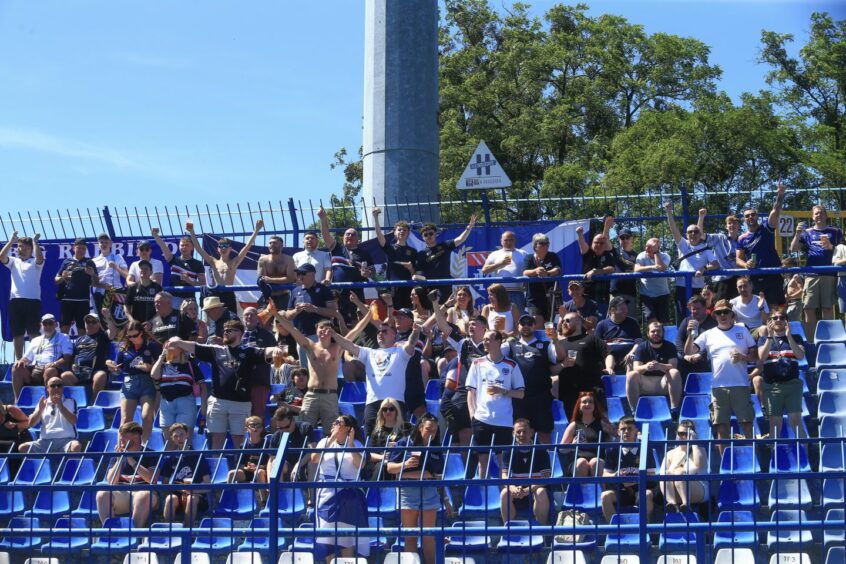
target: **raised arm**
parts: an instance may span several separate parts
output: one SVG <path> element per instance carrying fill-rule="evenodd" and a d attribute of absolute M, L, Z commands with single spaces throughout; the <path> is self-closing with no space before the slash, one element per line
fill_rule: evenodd
<path fill-rule="evenodd" d="M 196 236 L 192 224 L 186 229 L 192 241 L 193 245 L 196 250 L 200 255 L 208 264 L 213 265 L 215 264 L 216 259 L 206 252 Z"/>
<path fill-rule="evenodd" d="M 256 221 L 254 230 L 250 238 L 238 254 L 233 262 L 233 267 L 236 267 L 242 262 L 253 245 L 254 244 L 258 234 L 263 227 L 264 223 L 262 219 Z"/>
<path fill-rule="evenodd" d="M 707 208 L 701 208 L 698 212 L 697 226 L 702 236 L 703 240 L 707 238 L 705 230 L 705 218 L 707 214 Z"/>
<path fill-rule="evenodd" d="M 460 246 L 466 241 L 475 225 L 477 217 L 475 213 L 471 217 L 468 225 L 465 229 L 454 241 L 456 246 Z"/>
<path fill-rule="evenodd" d="M 11 237 L 7 243 L 0 250 L 0 263 L 7 264 L 9 260 L 8 255 L 10 251 L 12 246 L 17 242 L 18 238 L 18 232 L 14 231 Z"/>
<path fill-rule="evenodd" d="M 779 181 L 773 207 L 768 217 L 768 222 L 771 228 L 778 232 L 778 223 L 783 204 L 785 193 L 785 186 Z"/>
<path fill-rule="evenodd" d="M 378 207 L 373 207 L 372 212 L 375 233 L 380 247 L 384 247 L 386 243 L 385 237 L 381 228 L 379 217 L 381 213 L 381 209 Z"/>
<path fill-rule="evenodd" d="M 358 358 L 360 351 L 360 347 L 345 337 L 332 330 L 332 336 L 341 348 L 355 357 Z"/>
<path fill-rule="evenodd" d="M 804 222 L 799 222 L 796 227 L 795 231 L 794 236 L 791 241 L 790 247 L 790 251 L 794 253 L 800 251 L 801 247 L 801 241 L 802 233 L 804 233 L 805 227 Z"/>
<path fill-rule="evenodd" d="M 173 258 L 173 254 L 170 250 L 168 246 L 165 242 L 161 237 L 158 226 L 151 228 L 151 233 L 154 239 L 158 245 L 166 262 L 168 262 Z"/>
<path fill-rule="evenodd" d="M 421 326 L 416 323 L 413 325 L 413 329 L 408 339 L 405 346 L 403 348 L 406 353 L 409 357 L 413 356 L 415 352 L 415 348 L 420 335 Z"/>
<path fill-rule="evenodd" d="M 329 227 L 329 222 L 327 213 L 321 204 L 318 210 L 318 215 L 321 229 L 321 233 L 327 248 L 331 253 L 337 243 Z"/>
<path fill-rule="evenodd" d="M 453 331 L 453 329 L 447 322 L 443 309 L 439 303 L 439 297 L 435 298 L 433 294 L 437 294 L 437 292 L 432 292 L 429 296 L 433 304 L 433 316 L 438 327 L 442 334 L 444 339 L 449 338 Z"/>
<path fill-rule="evenodd" d="M 364 330 L 371 321 L 372 319 L 372 313 L 369 309 L 356 324 L 351 330 L 346 333 L 346 338 L 350 340 L 355 340 Z"/>
<path fill-rule="evenodd" d="M 44 263 L 44 258 L 42 250 L 39 244 L 39 242 L 41 235 L 40 233 L 36 233 L 33 237 L 34 255 L 36 259 L 36 264 L 40 265 Z"/>
<path fill-rule="evenodd" d="M 581 225 L 576 228 L 577 240 L 579 247 L 581 256 L 582 255 L 586 254 L 590 248 L 585 239 L 584 234 L 584 229 Z"/>
<path fill-rule="evenodd" d="M 665 209 L 667 217 L 669 228 L 675 242 L 677 245 L 682 238 L 682 236 L 677 227 L 673 213 L 673 206 L 672 202 L 668 200 L 665 204 Z"/>
<path fill-rule="evenodd" d="M 276 312 L 275 317 L 276 319 L 282 327 L 286 331 L 292 336 L 297 344 L 310 351 L 312 350 L 313 342 L 300 332 L 286 316 Z"/>

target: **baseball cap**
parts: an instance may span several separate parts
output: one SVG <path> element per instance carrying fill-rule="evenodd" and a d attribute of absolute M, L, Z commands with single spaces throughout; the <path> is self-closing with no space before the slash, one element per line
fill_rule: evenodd
<path fill-rule="evenodd" d="M 623 228 L 617 231 L 618 238 L 624 236 L 633 236 L 632 231 L 628 228 Z"/>
<path fill-rule="evenodd" d="M 401 314 L 413 319 L 413 312 L 408 308 L 402 308 L 395 311 L 395 315 L 397 315 Z"/>
<path fill-rule="evenodd" d="M 99 322 L 99 317 L 93 313 L 89 313 L 84 316 L 84 320 L 93 319 Z"/>
<path fill-rule="evenodd" d="M 152 243 L 148 240 L 143 240 L 145 241 L 141 241 L 138 245 L 138 249 L 142 249 L 147 248 L 147 249 L 152 248 Z"/>
<path fill-rule="evenodd" d="M 583 282 L 574 279 L 569 281 L 567 287 L 571 287 L 575 286 L 582 287 L 584 286 Z"/>
<path fill-rule="evenodd" d="M 523 313 L 519 318 L 518 322 L 521 323 L 525 320 L 531 320 L 532 322 L 536 321 L 534 316 L 527 313 Z"/>
<path fill-rule="evenodd" d="M 83 237 L 79 237 L 74 240 L 74 246 L 81 245 L 87 245 L 87 240 Z"/>
<path fill-rule="evenodd" d="M 41 318 L 41 322 L 48 321 L 55 321 L 55 317 L 54 315 L 50 313 L 45 313 Z"/>
<path fill-rule="evenodd" d="M 309 263 L 305 263 L 295 269 L 295 272 L 300 273 L 308 273 L 306 272 L 316 273 L 316 270 L 313 264 Z"/>

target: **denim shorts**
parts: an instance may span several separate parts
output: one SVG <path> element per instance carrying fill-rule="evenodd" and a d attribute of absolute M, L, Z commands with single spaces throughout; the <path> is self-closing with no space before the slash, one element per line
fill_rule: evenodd
<path fill-rule="evenodd" d="M 143 374 L 129 375 L 124 376 L 124 380 L 121 389 L 121 399 L 132 400 L 137 401 L 144 397 L 156 398 L 156 389 L 153 381 L 149 375 Z"/>
<path fill-rule="evenodd" d="M 159 424 L 161 428 L 166 428 L 177 422 L 186 424 L 190 428 L 194 427 L 196 421 L 198 409 L 193 395 L 187 395 L 178 397 L 172 400 L 162 398 L 160 402 L 160 407 Z"/>
<path fill-rule="evenodd" d="M 437 487 L 421 487 L 417 485 L 420 481 L 410 481 L 405 483 L 399 489 L 399 494 L 400 509 L 417 510 L 436 510 L 442 508 L 442 503 Z"/>

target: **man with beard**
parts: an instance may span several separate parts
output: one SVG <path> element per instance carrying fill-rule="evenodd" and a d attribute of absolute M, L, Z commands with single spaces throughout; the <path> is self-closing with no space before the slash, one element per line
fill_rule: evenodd
<path fill-rule="evenodd" d="M 90 310 L 90 290 L 99 283 L 96 264 L 87 256 L 87 245 L 84 238 L 78 238 L 74 241 L 73 250 L 73 256 L 63 261 L 54 280 L 57 285 L 57 297 L 60 297 L 61 305 L 60 327 L 62 333 L 67 334 L 72 323 L 76 324 L 78 333 L 82 333 L 84 324 L 84 317 Z"/>
<path fill-rule="evenodd" d="M 266 285 L 275 284 L 291 284 L 296 282 L 296 276 L 295 269 L 297 265 L 296 260 L 282 252 L 283 242 L 281 237 L 274 235 L 268 239 L 268 248 L 269 254 L 261 255 L 258 260 L 257 267 L 257 283 L 262 289 L 263 298 L 272 302 L 277 310 L 283 310 L 287 307 L 289 299 L 289 290 L 280 289 L 272 290 Z"/>
<path fill-rule="evenodd" d="M 393 234 L 394 238 L 393 244 L 389 244 L 381 228 L 379 219 L 381 208 L 375 207 L 372 211 L 375 232 L 379 243 L 387 258 L 387 280 L 409 281 L 416 273 L 417 251 L 407 243 L 410 232 L 410 227 L 407 221 L 398 221 L 394 226 Z M 394 307 L 398 309 L 412 307 L 410 296 L 411 287 L 396 287 L 389 289 L 392 295 Z"/>
<path fill-rule="evenodd" d="M 257 366 L 282 356 L 281 350 L 277 347 L 257 348 L 240 346 L 245 327 L 240 320 L 226 321 L 223 333 L 223 345 L 203 345 L 179 339 L 172 339 L 167 342 L 167 348 L 177 348 L 190 354 L 194 354 L 198 360 L 209 362 L 212 368 L 211 391 L 208 399 L 207 428 L 210 434 L 213 449 L 223 449 L 227 431 L 231 434 L 233 443 L 239 446 L 243 444 L 245 421 L 250 415 L 252 405 L 250 391 L 252 376 Z"/>
<path fill-rule="evenodd" d="M 196 286 L 201 287 L 206 285 L 205 269 L 202 262 L 194 258 L 194 245 L 190 236 L 181 237 L 179 243 L 179 255 L 174 255 L 166 243 L 161 237 L 158 227 L 152 227 L 151 233 L 160 248 L 164 259 L 171 266 L 171 277 L 168 282 L 172 286 Z M 192 289 L 187 290 L 174 290 L 170 292 L 173 307 L 178 309 L 184 299 L 196 299 L 196 292 Z"/>
<path fill-rule="evenodd" d="M 678 260 L 677 271 L 682 272 L 693 272 L 694 276 L 689 280 L 694 293 L 698 293 L 705 285 L 704 277 L 708 270 L 719 269 L 719 263 L 713 251 L 704 240 L 704 233 L 697 225 L 691 224 L 686 229 L 684 238 L 676 225 L 672 201 L 666 201 L 665 208 L 670 231 L 677 246 Z M 687 277 L 678 276 L 675 283 L 675 301 L 677 318 L 682 316 L 687 299 Z"/>
<path fill-rule="evenodd" d="M 25 338 L 28 334 L 31 340 L 38 335 L 41 312 L 41 291 L 40 280 L 44 264 L 44 259 L 39 243 L 40 234 L 36 233 L 33 238 L 25 237 L 18 239 L 17 231 L 14 231 L 10 239 L 0 251 L 0 262 L 11 271 L 11 285 L 8 317 L 14 345 L 15 360 L 19 360 L 23 354 Z M 9 256 L 10 248 L 17 242 L 17 256 Z M 33 258 L 33 248 L 36 253 Z"/>
<path fill-rule="evenodd" d="M 635 268 L 635 261 L 638 255 L 634 250 L 633 232 L 627 228 L 621 228 L 617 234 L 620 242 L 620 246 L 617 250 L 618 260 L 618 272 L 633 272 Z M 626 279 L 615 279 L 611 281 L 610 294 L 612 299 L 616 297 L 620 297 L 624 298 L 629 309 L 634 310 L 637 305 L 637 283 L 636 279 L 628 278 Z"/>
<path fill-rule="evenodd" d="M 396 341 L 397 332 L 395 328 L 385 323 L 378 328 L 377 339 L 380 349 L 360 347 L 348 339 L 336 333 L 332 336 L 344 350 L 360 360 L 365 365 L 367 394 L 364 417 L 365 434 L 370 435 L 375 427 L 379 409 L 383 400 L 390 398 L 405 398 L 407 364 L 413 358 L 421 327 L 415 325 L 407 341 L 401 346 Z M 407 414 L 405 402 L 398 402 L 402 410 Z"/>
<path fill-rule="evenodd" d="M 682 390 L 682 384 L 681 375 L 677 368 L 677 349 L 671 342 L 664 340 L 664 327 L 660 322 L 654 321 L 649 324 L 647 341 L 640 343 L 635 350 L 633 368 L 626 374 L 626 397 L 633 412 L 636 408 L 640 395 L 664 395 L 669 398 L 673 419 L 677 421 L 680 409 Z"/>
<path fill-rule="evenodd" d="M 640 327 L 636 321 L 628 316 L 628 307 L 624 298 L 619 296 L 612 299 L 609 306 L 609 317 L 599 322 L 596 328 L 595 334 L 606 343 L 609 349 L 609 354 L 605 360 L 605 367 L 612 374 L 624 374 L 633 359 L 632 353 L 634 345 L 638 343 L 642 337 Z"/>
<path fill-rule="evenodd" d="M 553 397 L 551 392 L 552 382 L 551 375 L 560 372 L 561 367 L 557 362 L 554 342 L 538 340 L 535 335 L 536 317 L 524 313 L 519 320 L 519 338 L 512 338 L 502 345 L 502 354 L 517 362 L 525 382 L 525 397 L 513 401 L 514 419 L 524 418 L 529 421 L 532 429 L 537 430 L 540 444 L 549 444 L 554 426 L 552 414 L 552 405 Z"/>
<path fill-rule="evenodd" d="M 562 330 L 562 321 L 567 312 L 579 313 L 582 319 L 583 325 L 586 331 L 592 332 L 598 322 L 599 315 L 597 302 L 590 298 L 586 297 L 583 282 L 579 280 L 570 280 L 567 286 L 571 299 L 564 302 L 559 308 L 559 313 L 560 317 L 558 331 Z"/>
<path fill-rule="evenodd" d="M 781 211 L 785 194 L 785 187 L 779 182 L 773 207 L 769 214 L 768 218 L 759 221 L 759 215 L 757 210 L 750 208 L 744 209 L 743 216 L 747 226 L 747 231 L 739 236 L 737 245 L 736 256 L 737 267 L 745 269 L 762 268 L 781 268 L 781 260 L 775 245 L 775 240 Z M 752 287 L 752 292 L 756 295 L 763 291 L 771 309 L 785 302 L 782 274 L 773 275 L 751 275 Z"/>
<path fill-rule="evenodd" d="M 467 394 L 466 381 L 470 366 L 474 360 L 485 356 L 487 352 L 484 342 L 484 337 L 488 322 L 481 316 L 472 317 L 469 321 L 467 326 L 468 336 L 459 340 L 454 339 L 453 335 L 460 336 L 459 332 L 447 322 L 443 309 L 439 307 L 434 307 L 434 314 L 438 328 L 451 347 L 458 352 L 458 362 L 453 377 L 446 379 L 440 408 L 441 412 L 448 423 L 449 431 L 457 440 L 458 444 L 465 445 L 469 444 L 472 433 L 467 402 Z"/>
<path fill-rule="evenodd" d="M 316 277 L 319 283 L 328 284 L 331 282 L 332 267 L 330 254 L 325 251 L 318 249 L 318 235 L 314 232 L 306 232 L 303 238 L 303 250 L 293 254 L 294 266 L 298 268 L 309 262 L 315 267 Z"/>
<path fill-rule="evenodd" d="M 330 229 L 328 216 L 322 205 L 318 211 L 321 227 L 321 233 L 332 260 L 332 281 L 337 282 L 365 282 L 373 275 L 373 261 L 369 253 L 360 246 L 359 232 L 354 228 L 347 228 L 343 235 L 343 244 L 338 244 Z M 348 327 L 357 323 L 357 306 L 350 301 L 350 293 L 354 292 L 360 301 L 364 301 L 364 294 L 362 289 L 358 288 L 353 290 L 341 290 L 337 305 Z"/>
<path fill-rule="evenodd" d="M 613 374 L 613 371 L 605 370 L 604 363 L 609 353 L 607 344 L 594 334 L 587 334 L 584 329 L 581 316 L 578 312 L 567 312 L 562 321 L 562 338 L 555 343 L 556 356 L 562 369 L 558 376 L 558 395 L 564 406 L 564 413 L 572 413 L 580 392 L 591 391 L 604 402 L 604 389 L 601 379 L 603 373 Z"/>
<path fill-rule="evenodd" d="M 687 304 L 690 315 L 684 318 L 678 327 L 675 343 L 677 351 L 684 351 L 685 345 L 689 332 L 693 332 L 695 338 L 700 333 L 716 327 L 718 322 L 707 312 L 705 299 L 699 295 L 694 295 L 688 300 Z M 692 372 L 709 372 L 711 367 L 707 356 L 701 353 L 690 355 L 686 354 L 680 359 L 679 369 L 683 377 Z"/>
<path fill-rule="evenodd" d="M 726 233 L 711 233 L 706 235 L 706 244 L 711 247 L 719 263 L 721 269 L 737 269 L 736 254 L 741 223 L 739 218 L 733 215 L 728 215 L 725 219 L 725 227 Z M 724 299 L 731 299 L 737 296 L 736 276 L 724 275 L 716 275 L 711 278 L 716 284 L 716 291 L 715 302 Z M 701 232 L 705 234 L 705 218 L 707 214 L 707 209 L 703 208 L 699 210 L 699 219 L 697 225 Z"/>
<path fill-rule="evenodd" d="M 71 366 L 60 376 L 65 386 L 91 385 L 91 397 L 96 397 L 100 390 L 104 389 L 108 382 L 108 369 L 105 362 L 110 358 L 111 350 L 111 342 L 106 332 L 102 329 L 99 317 L 91 312 L 84 317 L 85 333 L 74 342 L 74 357 Z"/>

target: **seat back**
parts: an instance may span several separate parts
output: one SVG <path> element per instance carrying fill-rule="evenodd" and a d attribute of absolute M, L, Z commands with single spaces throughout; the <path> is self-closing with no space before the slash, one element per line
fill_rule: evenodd
<path fill-rule="evenodd" d="M 733 549 L 729 548 L 723 548 L 718 551 L 713 564 L 756 564 L 755 556 L 751 548 L 737 548 Z"/>
<path fill-rule="evenodd" d="M 684 393 L 687 395 L 710 395 L 713 384 L 713 372 L 693 372 L 688 374 L 684 389 Z"/>
<path fill-rule="evenodd" d="M 761 468 L 753 446 L 744 446 L 732 445 L 724 450 L 721 462 L 720 469 L 720 474 L 760 472 Z"/>
<path fill-rule="evenodd" d="M 846 391 L 837 391 L 832 390 L 828 391 L 824 391 L 819 395 L 818 416 L 820 417 L 832 415 L 837 416 L 846 416 Z"/>
<path fill-rule="evenodd" d="M 831 342 L 846 342 L 846 330 L 842 321 L 838 320 L 819 320 L 816 325 L 814 340 L 815 343 Z"/>
<path fill-rule="evenodd" d="M 817 351 L 816 364 L 819 369 L 826 368 L 841 368 L 846 367 L 846 344 L 842 343 L 834 343 L 829 342 L 825 343 L 820 343 L 817 347 Z"/>
<path fill-rule="evenodd" d="M 830 391 L 841 391 L 846 390 L 846 369 L 840 368 L 827 368 L 819 371 L 818 375 L 817 388 L 817 392 Z"/>

